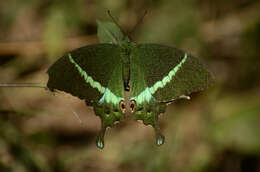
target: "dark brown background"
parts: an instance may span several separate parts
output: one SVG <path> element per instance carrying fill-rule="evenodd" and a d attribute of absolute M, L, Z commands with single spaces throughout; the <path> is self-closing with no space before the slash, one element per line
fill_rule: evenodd
<path fill-rule="evenodd" d="M 259 99 L 260 93 L 259 81 L 260 63 L 259 56 L 260 34 L 260 2 L 255 0 L 173 0 L 159 0 L 155 1 L 141 0 L 111 0 L 107 1 L 81 0 L 46 0 L 42 1 L 38 0 L 1 0 L 0 5 L 0 83 L 47 83 L 48 77 L 46 73 L 48 66 L 67 51 L 88 44 L 97 43 L 95 19 L 110 20 L 106 11 L 111 10 L 113 15 L 118 19 L 120 24 L 126 31 L 130 31 L 144 11 L 148 9 L 148 13 L 143 22 L 132 37 L 138 42 L 148 42 L 168 44 L 181 48 L 191 53 L 206 63 L 214 74 L 216 82 L 215 86 L 201 93 L 193 94 L 191 101 L 181 100 L 169 106 L 166 113 L 160 118 L 160 124 L 166 136 L 166 144 L 156 148 L 152 129 L 129 119 L 123 123 L 108 131 L 106 137 L 106 147 L 101 151 L 95 147 L 95 137 L 100 127 L 99 119 L 95 116 L 91 108 L 86 106 L 83 102 L 69 95 L 59 94 L 55 97 L 49 92 L 43 89 L 23 88 L 0 88 L 0 171 L 71 171 L 75 172 L 88 171 L 109 171 L 113 172 L 122 171 L 145 171 L 149 172 L 160 171 L 232 172 L 251 172 L 260 171 L 260 103 Z M 83 123 L 82 125 L 73 114 L 72 109 L 78 113 Z"/>

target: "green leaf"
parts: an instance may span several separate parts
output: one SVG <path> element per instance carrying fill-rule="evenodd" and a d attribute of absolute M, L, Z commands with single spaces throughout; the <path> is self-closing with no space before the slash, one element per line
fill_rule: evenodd
<path fill-rule="evenodd" d="M 106 22 L 98 20 L 95 22 L 97 22 L 98 28 L 97 32 L 100 43 L 109 43 L 120 44 L 124 36 L 119 27 L 114 23 L 110 22 Z"/>

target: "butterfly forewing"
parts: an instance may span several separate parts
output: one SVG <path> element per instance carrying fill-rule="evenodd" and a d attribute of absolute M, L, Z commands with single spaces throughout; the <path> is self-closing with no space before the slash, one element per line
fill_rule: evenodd
<path fill-rule="evenodd" d="M 119 97 L 124 97 L 123 92 L 124 92 L 122 76 L 122 63 L 120 59 L 120 49 L 117 45 L 111 44 L 98 44 L 96 45 L 91 45 L 80 48 L 69 53 L 64 56 L 58 60 L 49 68 L 48 72 L 49 76 L 49 80 L 47 85 L 50 90 L 56 89 L 67 92 L 82 99 L 84 99 L 90 104 L 94 102 L 98 102 L 102 97 L 107 87 L 111 87 L 109 90 Z"/>
<path fill-rule="evenodd" d="M 212 79 L 211 75 L 208 71 L 199 61 L 199 60 L 188 54 L 176 48 L 157 44 L 137 44 L 133 49 L 131 56 L 131 79 L 132 90 L 131 97 L 136 97 L 145 90 L 148 90 L 145 92 L 150 92 L 155 99 L 160 102 L 165 102 L 173 100 L 178 98 L 183 95 L 188 95 L 193 92 L 199 91 L 206 88 L 212 83 Z M 135 70 L 139 70 L 138 72 Z M 136 74 L 141 73 L 143 74 Z"/>

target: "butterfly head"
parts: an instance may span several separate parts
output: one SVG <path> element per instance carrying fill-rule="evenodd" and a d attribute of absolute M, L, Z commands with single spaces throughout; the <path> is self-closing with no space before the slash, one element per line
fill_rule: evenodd
<path fill-rule="evenodd" d="M 132 43 L 129 37 L 124 37 L 121 43 L 121 45 L 122 49 L 123 49 L 127 52 L 128 52 L 129 55 L 132 45 Z"/>

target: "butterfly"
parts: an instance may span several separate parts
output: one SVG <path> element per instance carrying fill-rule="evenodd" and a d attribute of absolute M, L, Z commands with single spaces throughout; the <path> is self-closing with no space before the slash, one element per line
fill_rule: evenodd
<path fill-rule="evenodd" d="M 198 59 L 187 53 L 174 47 L 152 43 L 136 43 L 131 41 L 128 37 L 124 35 L 117 23 L 97 21 L 98 27 L 98 35 L 100 42 L 99 44 L 89 45 L 73 50 L 57 60 L 48 70 L 49 79 L 47 85 L 48 89 L 52 91 L 58 90 L 67 92 L 85 101 L 87 105 L 92 106 L 96 115 L 100 117 L 101 121 L 101 129 L 96 140 L 96 144 L 98 148 L 104 148 L 104 137 L 107 127 L 111 127 L 118 121 L 122 121 L 125 116 L 127 103 L 129 104 L 131 112 L 135 120 L 142 120 L 145 125 L 150 125 L 155 129 L 156 144 L 161 146 L 164 142 L 164 137 L 161 132 L 158 122 L 159 115 L 165 112 L 167 105 L 177 99 L 185 97 L 193 92 L 201 91 L 211 85 L 213 81 L 211 73 L 200 63 Z M 124 92 L 130 90 L 130 102 L 126 102 Z"/>

